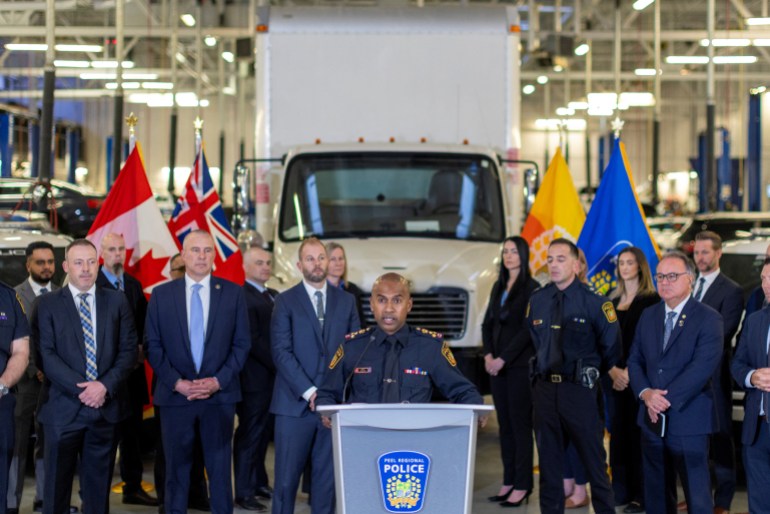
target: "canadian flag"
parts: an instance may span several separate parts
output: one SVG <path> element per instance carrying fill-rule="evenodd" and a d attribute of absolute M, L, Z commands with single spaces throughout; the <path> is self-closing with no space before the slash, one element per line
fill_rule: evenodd
<path fill-rule="evenodd" d="M 86 237 L 100 250 L 103 237 L 109 233 L 121 234 L 124 238 L 126 246 L 126 258 L 125 271 L 141 282 L 144 292 L 148 298 L 154 287 L 170 280 L 169 261 L 178 251 L 177 246 L 167 227 L 153 194 L 146 174 L 140 144 L 137 142 L 112 187 Z"/>

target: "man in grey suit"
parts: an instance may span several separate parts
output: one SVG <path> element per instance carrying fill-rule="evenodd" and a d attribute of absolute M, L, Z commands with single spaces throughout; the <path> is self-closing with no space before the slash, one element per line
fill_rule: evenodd
<path fill-rule="evenodd" d="M 17 384 L 16 405 L 14 414 L 16 428 L 14 453 L 9 474 L 7 506 L 9 513 L 18 512 L 23 490 L 29 441 L 43 378 L 35 363 L 34 352 L 30 352 L 28 368 Z M 29 277 L 14 288 L 28 319 L 32 311 L 32 304 L 38 296 L 60 288 L 52 280 L 55 270 L 54 246 L 44 241 L 35 241 L 26 247 L 26 267 Z M 35 429 L 36 439 L 34 456 L 35 462 L 36 489 L 33 503 L 35 510 L 40 510 L 42 504 L 44 479 L 43 456 L 43 440 L 42 427 L 36 424 Z"/>
<path fill-rule="evenodd" d="M 326 279 L 328 262 L 325 245 L 312 236 L 300 244 L 298 268 L 303 274 L 303 281 L 276 297 L 271 323 L 271 344 L 277 373 L 270 410 L 275 416 L 275 472 L 272 514 L 293 514 L 299 481 L 309 457 L 311 461 L 311 510 L 313 514 L 333 514 L 335 504 L 331 441 L 331 433 L 314 413 L 318 387 L 323 383 L 330 363 L 346 334 L 359 329 L 360 324 L 353 295 L 335 287 L 328 287 Z"/>

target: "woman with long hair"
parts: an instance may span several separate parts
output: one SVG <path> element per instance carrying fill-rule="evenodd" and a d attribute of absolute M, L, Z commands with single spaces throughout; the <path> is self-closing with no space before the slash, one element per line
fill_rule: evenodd
<path fill-rule="evenodd" d="M 528 362 L 535 353 L 525 317 L 530 296 L 539 285 L 531 276 L 529 269 L 529 249 L 527 241 L 517 235 L 504 239 L 498 278 L 492 289 L 488 306 L 482 326 L 485 366 L 490 377 L 492 394 L 498 418 L 500 443 L 504 474 L 503 483 L 497 495 L 489 497 L 489 501 L 498 502 L 504 507 L 515 507 L 521 505 L 531 494 L 533 485 L 532 468 L 533 464 L 532 401 Z"/>
<path fill-rule="evenodd" d="M 619 252 L 617 260 L 617 286 L 609 295 L 615 307 L 622 337 L 622 354 L 620 363 L 609 372 L 612 379 L 613 408 L 610 413 L 610 461 L 613 477 L 613 488 L 617 505 L 626 504 L 623 513 L 636 513 L 644 511 L 643 498 L 643 479 L 641 453 L 641 432 L 636 422 L 638 412 L 639 402 L 629 386 L 628 372 L 625 364 L 632 344 L 637 324 L 644 309 L 653 305 L 660 301 L 653 282 L 651 272 L 645 255 L 638 247 L 628 247 Z"/>
<path fill-rule="evenodd" d="M 330 285 L 337 287 L 351 294 L 355 297 L 357 310 L 362 328 L 366 327 L 362 306 L 362 297 L 363 291 L 355 284 L 348 280 L 348 270 L 346 254 L 344 248 L 341 244 L 334 242 L 327 242 L 326 247 L 329 261 L 327 273 L 327 280 Z"/>

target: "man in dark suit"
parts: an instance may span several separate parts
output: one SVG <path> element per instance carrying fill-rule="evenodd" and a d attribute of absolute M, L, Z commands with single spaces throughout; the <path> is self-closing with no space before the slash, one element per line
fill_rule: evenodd
<path fill-rule="evenodd" d="M 688 507 L 692 513 L 709 513 L 713 510 L 708 463 L 708 436 L 716 428 L 711 379 L 722 355 L 723 324 L 720 316 L 711 308 L 690 298 L 694 269 L 690 260 L 682 252 L 670 252 L 662 257 L 657 268 L 657 289 L 663 302 L 648 308 L 643 312 L 637 327 L 628 362 L 630 384 L 635 394 L 642 400 L 637 421 L 641 428 L 644 477 L 645 505 L 648 512 L 674 514 L 676 510 L 676 471 L 681 478 Z M 666 423 L 665 438 L 654 432 L 650 423 Z"/>
<path fill-rule="evenodd" d="M 123 291 L 131 307 L 136 327 L 136 331 L 139 336 L 137 356 L 135 366 L 128 379 L 129 415 L 119 426 L 120 447 L 120 473 L 124 482 L 122 503 L 149 506 L 158 506 L 158 501 L 145 492 L 141 485 L 143 470 L 140 440 L 144 405 L 149 402 L 143 352 L 143 338 L 147 304 L 141 283 L 135 278 L 124 272 L 126 254 L 125 241 L 122 235 L 108 232 L 101 241 L 101 254 L 103 261 L 96 282 L 98 287 L 114 290 Z"/>
<path fill-rule="evenodd" d="M 9 473 L 7 506 L 10 513 L 17 512 L 20 506 L 25 476 L 29 441 L 35 417 L 43 378 L 34 361 L 34 352 L 30 352 L 29 365 L 17 384 L 15 418 L 16 425 L 14 454 Z M 51 280 L 55 271 L 55 259 L 53 245 L 44 241 L 36 241 L 28 245 L 25 252 L 28 278 L 14 288 L 28 320 L 31 314 L 33 303 L 37 296 L 59 289 Z M 35 423 L 35 466 L 36 492 L 33 501 L 33 509 L 40 511 L 42 507 L 44 476 L 43 461 L 43 441 L 42 427 Z"/>
<path fill-rule="evenodd" d="M 770 512 L 770 436 L 770 361 L 768 349 L 768 334 L 770 330 L 770 309 L 765 307 L 746 318 L 739 345 L 731 364 L 732 376 L 746 391 L 742 437 L 744 466 L 747 478 L 749 512 Z M 770 299 L 770 258 L 766 258 L 761 273 L 761 287 L 766 298 Z"/>
<path fill-rule="evenodd" d="M 360 324 L 353 295 L 334 287 L 328 287 L 326 279 L 328 260 L 325 247 L 317 238 L 307 238 L 301 243 L 297 265 L 303 276 L 302 282 L 276 297 L 271 328 L 272 351 L 277 373 L 270 410 L 276 416 L 275 429 L 275 475 L 272 514 L 293 514 L 299 480 L 309 456 L 312 470 L 310 499 L 312 514 L 333 514 L 335 502 L 333 466 L 329 466 L 332 458 L 331 435 L 314 413 L 317 390 L 323 382 L 330 362 L 345 335 L 359 329 Z"/>
<path fill-rule="evenodd" d="M 252 247 L 243 252 L 243 262 L 246 278 L 244 288 L 251 332 L 251 348 L 240 377 L 243 400 L 236 407 L 239 423 L 235 433 L 233 449 L 236 505 L 246 510 L 263 511 L 268 509 L 256 497 L 270 499 L 272 495 L 265 466 L 265 456 L 274 420 L 269 410 L 275 376 L 275 368 L 272 357 L 270 334 L 270 325 L 276 291 L 265 286 L 271 275 L 272 258 L 270 253 L 260 247 Z"/>
<path fill-rule="evenodd" d="M 14 492 L 9 487 L 9 471 L 14 453 L 14 434 L 15 428 L 14 409 L 16 401 L 15 394 L 11 391 L 24 374 L 28 365 L 29 353 L 29 329 L 27 320 L 17 295 L 14 290 L 0 283 L 0 318 L 2 322 L 2 331 L 0 331 L 0 513 L 13 512 L 18 513 L 18 500 L 15 507 L 9 508 L 6 512 L 6 506 Z M 12 493 L 7 495 L 7 490 Z"/>
<path fill-rule="evenodd" d="M 38 417 L 45 434 L 45 491 L 44 514 L 61 514 L 69 509 L 73 477 L 79 462 L 80 487 L 85 514 L 100 514 L 108 511 L 110 483 L 114 464 L 117 425 L 128 413 L 127 379 L 136 362 L 137 335 L 131 310 L 125 296 L 119 292 L 95 287 L 98 265 L 96 249 L 90 241 L 79 239 L 68 245 L 64 266 L 69 278 L 69 286 L 38 298 L 32 315 L 31 340 L 39 355 L 37 362 L 45 377 Z"/>
<path fill-rule="evenodd" d="M 208 232 L 196 230 L 184 237 L 182 254 L 185 264 L 185 277 L 154 288 L 149 304 L 146 328 L 147 357 L 157 376 L 154 404 L 160 406 L 161 433 L 166 461 L 165 512 L 169 514 L 182 514 L 187 511 L 191 464 L 196 431 L 200 433 L 205 463 L 209 479 L 212 512 L 225 514 L 234 512 L 231 475 L 232 437 L 236 402 L 241 400 L 239 374 L 245 362 L 250 346 L 248 315 L 242 289 L 231 282 L 211 276 L 215 254 L 214 240 Z"/>
<path fill-rule="evenodd" d="M 732 354 L 732 341 L 738 329 L 743 312 L 743 293 L 741 287 L 721 272 L 719 268 L 719 263 L 722 252 L 722 241 L 720 235 L 710 231 L 703 231 L 696 235 L 693 255 L 699 274 L 694 286 L 693 298 L 713 308 L 721 314 L 724 326 L 723 352 L 721 362 L 714 375 L 714 401 L 717 424 L 717 431 L 710 437 L 710 455 L 714 468 L 715 487 L 714 498 L 715 507 L 714 514 L 726 514 L 730 509 L 736 486 L 735 450 L 732 435 L 732 379 L 730 371 L 730 361 Z"/>

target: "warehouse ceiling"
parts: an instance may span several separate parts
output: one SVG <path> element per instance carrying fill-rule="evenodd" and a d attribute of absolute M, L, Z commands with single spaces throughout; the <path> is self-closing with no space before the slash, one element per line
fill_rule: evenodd
<path fill-rule="evenodd" d="M 124 5 L 124 58 L 132 68 L 125 70 L 127 87 L 142 87 L 147 83 L 158 83 L 157 88 L 166 88 L 173 80 L 177 92 L 190 91 L 207 98 L 220 93 L 253 95 L 253 81 L 248 80 L 252 47 L 248 40 L 255 29 L 249 22 L 259 9 L 256 2 L 224 0 L 202 2 L 162 0 L 129 0 Z M 564 98 L 577 96 L 562 89 L 614 91 L 614 78 L 620 77 L 622 91 L 652 91 L 652 76 L 639 76 L 638 68 L 654 72 L 654 4 L 637 11 L 630 0 L 619 0 L 619 17 L 614 0 L 521 1 L 504 4 L 517 7 L 521 18 L 522 40 L 522 84 L 536 85 L 537 78 L 546 75 Z M 38 50 L 11 50 L 13 44 L 46 43 L 46 0 L 4 0 L 0 5 L 0 100 L 39 96 L 46 52 Z M 768 0 L 719 0 L 715 8 L 715 37 L 726 41 L 714 50 L 717 57 L 756 60 L 745 64 L 716 64 L 717 81 L 740 76 L 751 87 L 762 86 L 770 72 L 770 45 L 770 31 L 770 25 L 749 25 L 747 19 L 768 16 Z M 703 0 L 660 0 L 662 82 L 706 83 L 706 64 L 667 64 L 666 57 L 705 58 L 708 49 L 700 42 L 706 38 L 707 2 Z M 87 52 L 56 51 L 56 59 L 82 62 L 115 61 L 116 45 L 116 0 L 55 0 L 56 44 L 90 44 L 98 47 Z M 110 69 L 85 69 L 60 66 L 56 71 L 59 96 L 72 98 L 111 95 Z M 294 0 L 271 5 L 406 5 L 398 0 L 366 1 L 314 1 Z M 618 71 L 615 65 L 616 18 L 621 21 L 621 65 Z M 589 45 L 590 53 L 576 56 L 574 50 L 584 43 Z M 180 19 L 185 13 L 195 18 L 195 25 L 189 27 Z M 489 2 L 467 1 L 460 5 L 481 5 Z M 178 39 L 175 49 L 172 44 L 175 33 Z M 438 3 L 422 0 L 426 6 Z"/>

